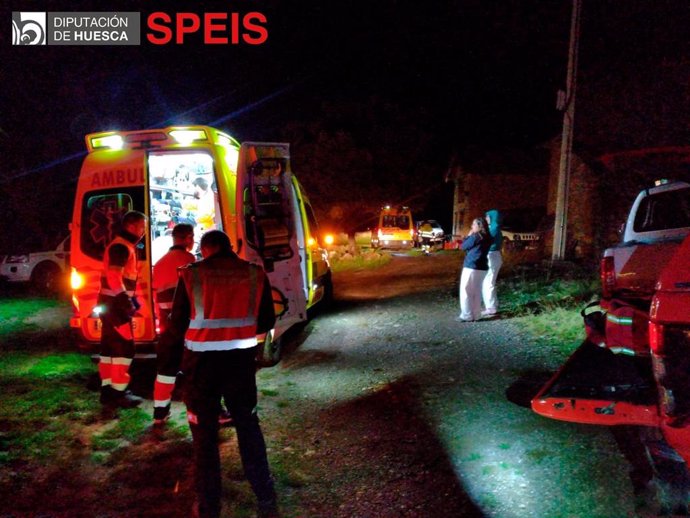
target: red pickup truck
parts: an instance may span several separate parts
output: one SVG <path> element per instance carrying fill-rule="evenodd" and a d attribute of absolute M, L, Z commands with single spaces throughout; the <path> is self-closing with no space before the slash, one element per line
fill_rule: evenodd
<path fill-rule="evenodd" d="M 587 338 L 562 367 L 531 401 L 532 410 L 543 416 L 564 421 L 634 429 L 650 461 L 650 472 L 663 476 L 671 471 L 677 497 L 673 507 L 687 510 L 690 493 L 690 476 L 686 467 L 690 460 L 690 236 L 690 184 L 682 182 L 662 182 L 656 186 L 642 191 L 634 202 L 622 232 L 621 242 L 605 251 L 601 264 L 602 298 L 599 304 L 602 310 L 584 315 Z"/>

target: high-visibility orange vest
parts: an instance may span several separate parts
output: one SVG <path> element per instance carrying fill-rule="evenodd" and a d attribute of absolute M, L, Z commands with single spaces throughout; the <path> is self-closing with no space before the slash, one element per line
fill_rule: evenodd
<path fill-rule="evenodd" d="M 128 257 L 123 269 L 123 284 L 127 294 L 130 298 L 134 296 L 138 274 L 138 268 L 135 244 L 121 236 L 117 236 L 107 247 L 105 251 L 103 269 L 101 276 L 100 296 L 113 297 L 117 296 L 120 292 L 111 288 L 108 283 L 107 278 L 107 274 L 110 264 L 110 249 L 116 244 L 124 245 L 128 251 Z"/>
<path fill-rule="evenodd" d="M 185 345 L 187 349 L 200 352 L 250 348 L 257 345 L 256 332 L 261 297 L 266 279 L 265 274 L 261 268 L 235 257 L 215 256 L 197 263 L 191 264 L 181 269 L 182 276 L 190 303 L 190 324 L 185 337 Z"/>
<path fill-rule="evenodd" d="M 153 286 L 156 297 L 156 301 L 160 309 L 170 310 L 172 306 L 174 292 L 179 280 L 178 268 L 186 265 L 195 262 L 195 257 L 182 246 L 174 246 L 153 266 Z"/>

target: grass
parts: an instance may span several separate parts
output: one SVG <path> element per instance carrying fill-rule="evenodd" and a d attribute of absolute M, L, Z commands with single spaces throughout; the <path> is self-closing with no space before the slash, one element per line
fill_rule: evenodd
<path fill-rule="evenodd" d="M 3 404 L 0 408 L 0 419 L 8 433 L 0 435 L 0 462 L 41 460 L 52 457 L 61 451 L 69 451 L 73 440 L 73 424 L 87 425 L 95 420 L 99 408 L 96 399 L 84 388 L 86 377 L 93 369 L 89 359 L 77 354 L 39 354 L 11 353 L 0 356 L 0 389 L 3 394 Z"/>
<path fill-rule="evenodd" d="M 334 272 L 346 271 L 362 269 L 373 269 L 378 268 L 387 264 L 391 261 L 391 255 L 387 253 L 367 253 L 363 254 L 359 254 L 346 259 L 344 258 L 335 256 L 331 258 L 331 267 Z"/>
<path fill-rule="evenodd" d="M 64 303 L 55 299 L 43 298 L 17 299 L 2 297 L 0 300 L 0 339 L 6 336 L 17 333 L 35 331 L 40 328 L 35 324 L 24 321 L 27 315 L 34 315 L 43 310 L 56 307 Z"/>
<path fill-rule="evenodd" d="M 537 271 L 527 275 L 514 269 L 512 274 L 503 279 L 499 278 L 499 297 L 503 313 L 514 318 L 517 324 L 534 337 L 539 344 L 552 347 L 564 353 L 572 351 L 584 338 L 584 328 L 580 311 L 587 302 L 596 299 L 600 291 L 598 278 L 591 272 L 574 270 L 561 275 L 555 279 L 546 271 Z"/>

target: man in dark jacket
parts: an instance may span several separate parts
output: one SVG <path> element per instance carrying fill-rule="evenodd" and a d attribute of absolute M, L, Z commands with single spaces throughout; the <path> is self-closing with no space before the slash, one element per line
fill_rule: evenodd
<path fill-rule="evenodd" d="M 257 414 L 256 363 L 257 334 L 270 332 L 275 323 L 270 284 L 262 268 L 240 259 L 232 250 L 228 235 L 213 229 L 202 236 L 200 247 L 203 260 L 182 268 L 174 299 L 168 328 L 161 338 L 164 347 L 184 348 L 182 367 L 185 377 L 184 401 L 187 407 L 187 416 L 193 438 L 198 514 L 201 518 L 219 517 L 221 506 L 221 475 L 218 442 L 218 419 L 223 399 L 233 417 L 244 471 L 258 500 L 259 517 L 278 517 L 277 501 L 267 459 L 265 444 Z"/>

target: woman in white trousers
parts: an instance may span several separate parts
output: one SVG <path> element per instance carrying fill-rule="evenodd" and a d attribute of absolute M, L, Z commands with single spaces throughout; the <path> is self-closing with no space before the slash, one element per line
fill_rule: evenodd
<path fill-rule="evenodd" d="M 460 313 L 456 320 L 465 322 L 477 320 L 481 317 L 482 284 L 488 268 L 488 252 L 491 242 L 483 218 L 476 218 L 472 224 L 470 232 L 463 241 L 461 247 L 466 253 L 461 274 L 459 287 Z"/>

